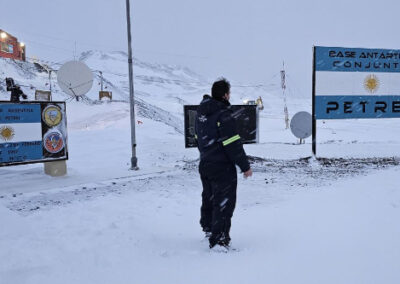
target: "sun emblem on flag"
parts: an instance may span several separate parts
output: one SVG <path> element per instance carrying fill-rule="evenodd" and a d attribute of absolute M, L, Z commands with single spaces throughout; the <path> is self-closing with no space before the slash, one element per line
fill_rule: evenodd
<path fill-rule="evenodd" d="M 0 127 L 0 139 L 5 141 L 9 141 L 12 140 L 15 134 L 15 132 L 13 128 L 9 126 L 4 126 Z"/>
<path fill-rule="evenodd" d="M 378 78 L 376 75 L 372 74 L 366 77 L 364 81 L 364 86 L 367 91 L 371 93 L 375 93 L 379 87 L 380 83 Z"/>

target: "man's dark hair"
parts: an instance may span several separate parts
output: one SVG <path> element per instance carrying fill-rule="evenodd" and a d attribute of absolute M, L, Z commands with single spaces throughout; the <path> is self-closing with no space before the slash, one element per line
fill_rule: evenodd
<path fill-rule="evenodd" d="M 230 92 L 230 88 L 231 86 L 229 82 L 229 81 L 224 78 L 220 78 L 218 81 L 214 82 L 212 88 L 211 93 L 213 98 L 219 100 L 221 100 L 224 95 Z"/>

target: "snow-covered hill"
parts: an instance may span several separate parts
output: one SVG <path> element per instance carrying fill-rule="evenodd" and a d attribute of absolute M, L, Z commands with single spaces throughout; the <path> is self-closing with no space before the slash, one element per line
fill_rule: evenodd
<path fill-rule="evenodd" d="M 147 118 L 167 124 L 182 134 L 183 129 L 183 105 L 199 103 L 203 94 L 210 93 L 210 83 L 199 75 L 185 67 L 146 63 L 134 58 L 134 77 L 135 99 L 139 118 Z M 100 71 L 102 72 L 105 90 L 111 91 L 115 102 L 129 103 L 129 92 L 127 58 L 127 54 L 123 52 L 112 52 L 88 51 L 82 53 L 79 59 L 87 64 L 93 72 L 94 82 L 92 89 L 86 96 L 84 103 L 99 104 L 98 95 L 101 80 Z M 57 71 L 62 65 L 49 62 L 23 62 L 0 58 L 0 100 L 9 100 L 9 94 L 5 90 L 5 77 L 12 77 L 22 88 L 30 100 L 34 99 L 35 89 L 48 90 L 51 83 L 53 94 L 53 100 L 59 100 L 73 102 L 72 98 L 62 92 L 57 83 Z M 255 99 L 260 96 L 264 99 L 266 108 L 269 115 L 282 116 L 283 102 L 279 95 L 272 94 L 263 86 L 233 85 L 232 91 L 236 94 L 233 98 L 233 103 L 239 104 L 245 99 Z M 48 70 L 52 70 L 50 79 Z"/>
<path fill-rule="evenodd" d="M 186 93 L 203 88 L 208 84 L 203 78 L 189 69 L 185 67 L 146 63 L 134 58 L 134 65 L 136 96 L 147 96 L 151 93 L 160 94 L 160 93 L 170 95 L 168 91 L 173 94 L 180 93 Z M 103 71 L 104 82 L 105 88 L 113 92 L 113 96 L 115 100 L 129 101 L 127 57 L 126 53 L 122 52 L 110 52 L 106 53 L 98 51 L 88 51 L 82 53 L 79 60 L 85 62 L 93 72 L 94 78 L 94 84 L 92 89 L 87 96 L 93 100 L 97 100 L 100 87 L 100 71 Z M 13 77 L 18 84 L 26 86 L 25 89 L 29 95 L 35 93 L 29 91 L 29 87 L 48 90 L 49 86 L 48 70 L 53 70 L 51 79 L 53 91 L 56 99 L 65 99 L 69 97 L 62 93 L 57 84 L 57 71 L 62 64 L 36 60 L 33 62 L 24 62 L 0 58 L 0 78 L 1 94 L 6 96 L 4 86 L 5 86 L 4 77 Z M 149 89 L 150 86 L 155 89 Z"/>
<path fill-rule="evenodd" d="M 194 98 L 193 94 L 207 88 L 207 83 L 198 75 L 186 68 L 148 64 L 135 59 L 134 63 L 135 69 L 135 98 L 139 113 L 139 117 L 146 117 L 157 121 L 161 121 L 171 126 L 181 133 L 183 128 L 182 121 L 182 107 L 186 102 L 185 98 Z M 51 82 L 53 93 L 53 99 L 72 101 L 70 97 L 62 92 L 57 84 L 56 72 L 60 65 L 51 63 L 45 64 L 38 62 L 33 63 L 23 62 L 0 58 L 0 99 L 9 100 L 9 94 L 5 90 L 5 77 L 11 77 L 15 79 L 16 83 L 21 85 L 30 100 L 34 99 L 34 89 L 48 90 Z M 129 102 L 129 95 L 127 69 L 127 57 L 125 53 L 121 52 L 102 53 L 102 52 L 89 51 L 83 53 L 80 60 L 85 62 L 93 71 L 94 79 L 93 87 L 86 97 L 85 103 L 98 103 L 98 92 L 100 88 L 100 70 L 103 74 L 103 79 L 105 90 L 113 91 L 113 101 Z M 48 70 L 54 70 L 49 78 Z"/>

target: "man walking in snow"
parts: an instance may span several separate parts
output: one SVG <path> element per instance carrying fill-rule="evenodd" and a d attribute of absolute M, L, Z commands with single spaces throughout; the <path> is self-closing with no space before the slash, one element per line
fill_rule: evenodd
<path fill-rule="evenodd" d="M 236 166 L 237 164 L 243 173 L 245 178 L 249 177 L 253 174 L 236 128 L 236 122 L 232 112 L 229 107 L 230 91 L 230 84 L 226 79 L 222 79 L 213 83 L 211 94 L 213 96 L 205 95 L 197 111 L 195 128 L 200 156 L 199 170 L 203 188 L 202 197 L 201 216 L 200 223 L 204 231 L 209 238 L 210 248 L 217 246 L 229 247 L 230 241 L 230 234 L 231 220 L 236 202 L 237 177 Z"/>

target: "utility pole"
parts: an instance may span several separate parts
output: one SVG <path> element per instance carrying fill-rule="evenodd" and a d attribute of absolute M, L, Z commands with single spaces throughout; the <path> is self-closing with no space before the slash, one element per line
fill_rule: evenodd
<path fill-rule="evenodd" d="M 132 151 L 131 164 L 131 170 L 138 170 L 136 152 L 136 147 L 135 126 L 135 122 L 134 99 L 134 93 L 133 74 L 133 70 L 132 47 L 132 43 L 131 32 L 130 9 L 130 0 L 126 0 L 127 27 L 128 45 L 128 57 L 129 77 L 129 81 L 130 103 L 130 107 L 131 129 L 131 147 Z"/>
<path fill-rule="evenodd" d="M 77 49 L 76 40 L 74 43 L 74 51 L 73 53 L 74 61 L 78 60 L 77 59 Z"/>
<path fill-rule="evenodd" d="M 281 73 L 281 87 L 283 92 L 284 102 L 284 107 L 285 121 L 286 129 L 290 128 L 289 127 L 289 117 L 287 105 L 287 100 L 285 91 L 286 89 L 286 73 L 284 67 L 284 61 L 283 63 L 283 68 L 280 73 Z"/>
<path fill-rule="evenodd" d="M 99 71 L 101 80 L 101 91 L 103 91 L 103 72 L 101 71 Z"/>
<path fill-rule="evenodd" d="M 52 87 L 51 76 L 52 70 L 50 69 L 48 70 L 49 74 L 49 89 L 51 93 L 52 91 Z"/>

